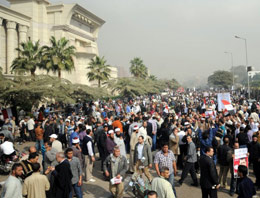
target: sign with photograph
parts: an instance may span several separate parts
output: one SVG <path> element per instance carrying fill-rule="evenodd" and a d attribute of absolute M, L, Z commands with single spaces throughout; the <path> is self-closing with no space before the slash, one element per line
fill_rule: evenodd
<path fill-rule="evenodd" d="M 248 149 L 246 148 L 238 148 L 240 149 L 235 149 L 234 152 L 234 158 L 233 162 L 234 172 L 234 176 L 235 178 L 239 178 L 238 173 L 238 167 L 239 165 L 243 165 L 247 167 L 248 169 Z"/>

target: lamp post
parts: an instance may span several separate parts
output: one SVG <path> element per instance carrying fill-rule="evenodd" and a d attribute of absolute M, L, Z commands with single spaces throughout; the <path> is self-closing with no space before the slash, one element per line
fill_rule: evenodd
<path fill-rule="evenodd" d="M 230 54 L 231 58 L 231 62 L 232 72 L 232 79 L 233 89 L 234 87 L 234 72 L 233 59 L 233 53 L 231 52 L 223 52 L 226 54 Z"/>
<path fill-rule="evenodd" d="M 247 42 L 246 38 L 238 37 L 240 36 L 235 36 L 235 38 L 239 39 L 244 40 L 245 44 L 245 48 L 246 58 L 246 67 L 248 67 L 248 62 L 247 47 Z M 248 96 L 250 100 L 250 90 L 249 77 L 248 72 L 247 70 L 248 80 Z"/>

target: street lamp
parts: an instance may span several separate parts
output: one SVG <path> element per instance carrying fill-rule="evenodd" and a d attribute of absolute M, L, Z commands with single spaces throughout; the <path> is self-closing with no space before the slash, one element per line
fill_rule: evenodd
<path fill-rule="evenodd" d="M 223 52 L 226 54 L 230 54 L 231 58 L 231 63 L 232 71 L 232 75 L 233 87 L 234 89 L 234 72 L 233 59 L 233 53 L 231 52 Z"/>
<path fill-rule="evenodd" d="M 245 41 L 245 46 L 246 60 L 246 67 L 248 67 L 248 62 L 247 47 L 247 42 L 246 38 L 238 37 L 240 36 L 235 36 L 235 38 L 240 39 Z M 250 91 L 249 76 L 247 71 L 248 79 L 248 96 L 250 100 Z"/>

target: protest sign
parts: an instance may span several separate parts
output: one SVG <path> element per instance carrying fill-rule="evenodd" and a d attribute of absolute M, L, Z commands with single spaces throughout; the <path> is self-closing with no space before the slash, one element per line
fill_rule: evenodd
<path fill-rule="evenodd" d="M 238 167 L 239 165 L 243 165 L 247 167 L 248 169 L 248 149 L 246 148 L 238 148 L 240 149 L 235 149 L 234 152 L 234 158 L 233 162 L 234 172 L 234 178 L 239 178 L 238 173 Z"/>

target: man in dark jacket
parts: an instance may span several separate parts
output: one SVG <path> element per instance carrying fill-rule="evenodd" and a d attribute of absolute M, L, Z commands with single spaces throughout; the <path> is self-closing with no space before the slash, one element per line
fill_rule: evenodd
<path fill-rule="evenodd" d="M 250 157 L 252 161 L 253 165 L 253 170 L 256 178 L 256 182 L 255 183 L 258 188 L 260 188 L 260 143 L 257 142 L 258 138 L 257 135 L 253 135 L 253 139 L 251 143 L 250 144 L 250 148 L 249 153 L 250 151 Z"/>
<path fill-rule="evenodd" d="M 201 156 L 200 161 L 201 172 L 200 183 L 202 191 L 202 198 L 208 198 L 209 195 L 210 197 L 211 198 L 217 198 L 217 190 L 219 187 L 218 177 L 216 167 L 212 158 L 214 154 L 214 151 L 212 147 L 206 147 L 205 150 L 205 155 Z"/>
<path fill-rule="evenodd" d="M 219 147 L 217 151 L 218 162 L 220 166 L 219 179 L 219 183 L 221 183 L 221 178 L 222 180 L 223 188 L 225 188 L 226 184 L 227 175 L 229 170 L 229 162 L 227 160 L 227 156 L 228 152 L 231 148 L 229 146 L 229 139 L 230 138 L 226 137 L 224 139 L 224 144 L 220 146 Z"/>
<path fill-rule="evenodd" d="M 254 185 L 251 179 L 247 177 L 247 175 L 248 171 L 246 166 L 240 165 L 238 167 L 238 174 L 241 179 L 241 181 L 238 185 L 238 198 L 252 198 L 256 193 Z"/>
<path fill-rule="evenodd" d="M 56 159 L 59 164 L 57 166 L 48 168 L 46 175 L 49 171 L 53 171 L 52 174 L 54 177 L 55 178 L 54 181 L 55 187 L 54 185 L 55 197 L 58 198 L 69 198 L 69 195 L 72 189 L 72 185 L 71 180 L 73 176 L 71 170 L 70 165 L 67 159 L 65 159 L 65 156 L 63 152 L 58 152 L 56 155 Z"/>
<path fill-rule="evenodd" d="M 120 150 L 118 146 L 115 146 L 113 149 L 113 154 L 109 155 L 106 159 L 104 163 L 103 168 L 105 175 L 110 178 L 110 181 L 112 179 L 109 184 L 109 189 L 113 196 L 114 197 L 119 198 L 123 198 L 124 184 L 122 180 L 124 179 L 127 168 L 127 161 L 125 157 L 121 155 L 120 154 Z"/>
<path fill-rule="evenodd" d="M 109 130 L 108 133 L 109 135 L 107 139 L 106 140 L 106 146 L 107 156 L 112 153 L 113 153 L 113 150 L 116 145 L 116 143 L 114 141 L 114 132 L 113 130 Z"/>
<path fill-rule="evenodd" d="M 103 125 L 103 130 L 100 131 L 100 135 L 99 133 L 97 139 L 97 144 L 99 152 L 99 154 L 101 161 L 101 172 L 103 169 L 103 164 L 107 156 L 108 156 L 106 148 L 106 141 L 107 137 L 108 125 L 106 124 Z"/>

